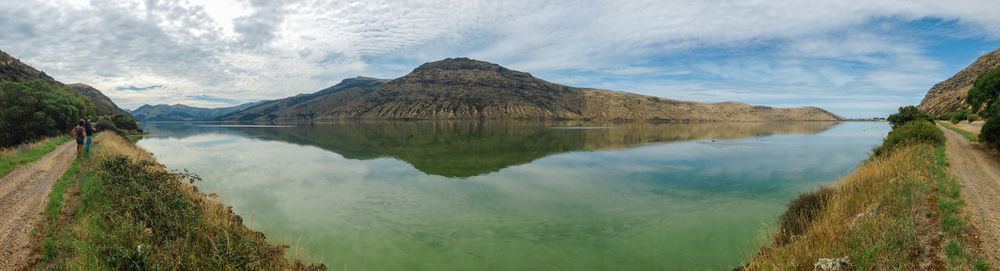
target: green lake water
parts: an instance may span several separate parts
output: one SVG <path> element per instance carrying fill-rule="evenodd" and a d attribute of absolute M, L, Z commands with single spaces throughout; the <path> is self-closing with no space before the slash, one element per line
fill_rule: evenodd
<path fill-rule="evenodd" d="M 187 169 L 205 180 L 196 184 L 202 192 L 219 194 L 252 228 L 264 232 L 269 240 L 291 244 L 297 258 L 324 263 L 332 270 L 728 270 L 738 265 L 761 244 L 761 232 L 773 225 L 789 200 L 852 171 L 886 135 L 890 126 L 885 122 L 807 123 L 622 124 L 600 125 L 573 123 L 446 121 L 390 122 L 386 121 L 304 125 L 221 125 L 210 123 L 144 123 L 143 128 L 152 133 L 138 142 L 169 169 Z"/>

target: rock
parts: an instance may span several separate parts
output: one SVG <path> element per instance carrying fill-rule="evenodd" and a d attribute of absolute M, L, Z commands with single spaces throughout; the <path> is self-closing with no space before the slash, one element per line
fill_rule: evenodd
<path fill-rule="evenodd" d="M 922 112 L 940 115 L 959 111 L 963 109 L 971 108 L 965 104 L 965 98 L 969 90 L 977 77 L 1000 65 L 1000 48 L 980 57 L 967 67 L 956 74 L 952 77 L 933 86 L 928 92 L 918 107 Z"/>
<path fill-rule="evenodd" d="M 840 258 L 827 258 L 819 259 L 814 265 L 814 271 L 845 271 L 849 270 L 850 260 L 848 256 Z"/>

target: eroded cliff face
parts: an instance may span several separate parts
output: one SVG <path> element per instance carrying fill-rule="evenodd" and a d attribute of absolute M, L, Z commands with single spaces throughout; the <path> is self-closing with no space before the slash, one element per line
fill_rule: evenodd
<path fill-rule="evenodd" d="M 554 119 L 608 121 L 808 121 L 822 120 L 826 121 L 843 120 L 842 117 L 814 107 L 786 108 L 774 108 L 734 103 L 708 104 L 668 99 L 617 91 L 575 88 L 552 83 L 534 77 L 527 73 L 510 70 L 495 64 L 463 58 L 457 58 L 424 64 L 405 76 L 391 81 L 370 94 L 344 106 L 336 108 L 318 118 L 322 120 L 351 119 Z"/>
<path fill-rule="evenodd" d="M 312 94 L 304 94 L 272 101 L 267 101 L 221 118 L 225 120 L 268 122 L 326 121 L 352 119 L 488 119 L 631 121 L 826 121 L 844 120 L 840 116 L 812 107 L 788 108 L 774 108 L 736 103 L 708 104 L 668 99 L 617 91 L 577 88 L 552 83 L 534 77 L 527 73 L 507 69 L 496 64 L 464 58 L 449 59 L 426 63 L 404 76 L 390 81 L 363 77 L 347 79 L 332 87 Z"/>
<path fill-rule="evenodd" d="M 926 113 L 940 115 L 954 112 L 970 108 L 965 103 L 965 98 L 969 90 L 977 77 L 994 68 L 1000 65 L 1000 48 L 980 57 L 970 65 L 950 78 L 934 85 L 928 92 L 925 97 L 918 106 L 918 109 Z"/>
<path fill-rule="evenodd" d="M 324 115 L 322 119 L 574 119 L 580 117 L 579 109 L 583 103 L 583 92 L 578 89 L 551 83 L 533 77 L 529 74 L 507 69 L 495 64 L 463 58 L 457 58 L 424 64 L 405 76 L 391 81 L 372 93 L 350 104 L 335 109 Z"/>

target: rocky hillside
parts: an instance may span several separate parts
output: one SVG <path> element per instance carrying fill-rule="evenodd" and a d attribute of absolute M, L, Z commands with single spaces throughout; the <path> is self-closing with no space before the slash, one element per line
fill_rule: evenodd
<path fill-rule="evenodd" d="M 1000 65 L 1000 48 L 980 57 L 970 65 L 956 74 L 952 77 L 933 86 L 928 92 L 918 107 L 922 111 L 926 113 L 940 115 L 954 112 L 969 108 L 964 101 L 976 78 L 982 74 Z"/>
<path fill-rule="evenodd" d="M 7 81 L 17 81 L 42 80 L 52 84 L 63 85 L 43 72 L 39 71 L 2 51 L 0 51 L 0 80 Z"/>
<path fill-rule="evenodd" d="M 205 108 L 193 107 L 181 104 L 169 105 L 162 104 L 156 105 L 144 105 L 128 113 L 136 118 L 143 121 L 201 121 L 214 120 L 222 116 L 231 114 L 258 104 L 259 103 L 247 103 L 242 105 L 220 108 Z"/>
<path fill-rule="evenodd" d="M 100 115 L 106 115 L 127 114 L 129 113 L 120 108 L 109 98 L 100 91 L 86 84 L 77 83 L 68 85 L 67 86 L 74 90 L 78 91 L 88 97 L 93 101 L 95 108 L 95 114 Z"/>
<path fill-rule="evenodd" d="M 0 50 L 0 81 L 18 81 L 41 80 L 53 85 L 62 86 L 66 85 L 54 79 L 43 72 L 23 63 L 19 60 Z M 111 115 L 119 113 L 128 113 L 120 108 L 110 99 L 98 90 L 90 86 L 83 84 L 74 84 L 66 86 L 80 92 L 91 99 L 95 106 L 96 114 L 101 115 Z"/>
<path fill-rule="evenodd" d="M 775 108 L 734 103 L 707 104 L 675 100 L 615 91 L 575 88 L 552 83 L 534 77 L 527 73 L 510 70 L 495 64 L 463 58 L 457 58 L 428 63 L 420 66 L 407 75 L 391 81 L 355 101 L 328 111 L 313 118 L 321 120 L 356 119 L 552 119 L 614 121 L 788 121 L 844 120 L 839 116 L 815 107 Z"/>
<path fill-rule="evenodd" d="M 530 74 L 508 69 L 495 64 L 464 58 L 449 59 L 423 64 L 405 76 L 390 81 L 363 77 L 347 79 L 334 86 L 312 94 L 304 94 L 278 100 L 267 101 L 246 109 L 220 118 L 219 120 L 268 122 L 326 121 L 352 119 L 527 119 L 617 121 L 821 121 L 844 120 L 839 116 L 815 107 L 775 108 L 730 102 L 711 104 L 682 101 L 615 91 L 577 88 L 551 83 L 534 77 Z"/>
<path fill-rule="evenodd" d="M 827 120 L 845 120 L 842 117 L 817 107 L 808 107 L 776 108 L 765 106 L 756 106 L 742 103 L 732 102 L 714 103 L 710 104 L 686 101 L 682 101 L 617 91 L 590 89 L 585 89 L 586 103 L 583 112 L 583 119 L 602 121 L 630 121 L 641 120 L 659 122 L 697 121 L 701 122 L 708 121 L 728 120 L 735 121 L 804 121 Z"/>
<path fill-rule="evenodd" d="M 377 88 L 385 84 L 388 80 L 365 77 L 357 77 L 346 79 L 335 85 L 317 92 L 309 94 L 303 94 L 278 100 L 264 101 L 254 106 L 238 112 L 222 116 L 219 120 L 236 121 L 311 121 L 321 114 L 354 101 L 369 94 Z"/>

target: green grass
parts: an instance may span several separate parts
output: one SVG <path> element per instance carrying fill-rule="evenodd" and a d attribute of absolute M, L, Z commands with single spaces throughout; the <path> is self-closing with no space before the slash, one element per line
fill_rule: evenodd
<path fill-rule="evenodd" d="M 31 148 L 24 151 L 18 151 L 12 154 L 8 157 L 0 157 L 0 177 L 5 176 L 18 166 L 28 163 L 36 161 L 62 144 L 70 140 L 69 137 L 64 136 L 59 138 Z"/>
<path fill-rule="evenodd" d="M 53 219 L 57 218 L 58 214 L 63 210 L 63 198 L 66 190 L 76 179 L 80 172 L 81 159 L 76 159 L 58 180 L 53 185 L 49 194 L 49 200 L 44 211 L 46 218 Z"/>
<path fill-rule="evenodd" d="M 871 157 L 832 187 L 835 195 L 821 208 L 815 208 L 815 218 L 800 220 L 809 224 L 804 232 L 787 242 L 774 238 L 770 247 L 760 250 L 752 259 L 749 267 L 764 270 L 808 270 L 820 258 L 845 255 L 851 256 L 851 270 L 912 270 L 930 254 L 920 240 L 924 236 L 935 236 L 934 231 L 927 234 L 926 230 L 943 232 L 942 249 L 947 256 L 943 261 L 947 270 L 991 270 L 989 264 L 965 246 L 963 237 L 970 229 L 961 213 L 965 202 L 961 199 L 962 189 L 957 178 L 948 171 L 949 165 L 946 155 L 944 131 L 925 121 L 913 121 L 897 125 Z M 934 218 L 937 213 L 941 219 L 926 219 Z"/>
<path fill-rule="evenodd" d="M 48 195 L 49 199 L 43 212 L 45 220 L 37 225 L 31 232 L 43 234 L 41 250 L 43 261 L 50 261 L 60 255 L 69 252 L 67 233 L 60 228 L 60 219 L 59 214 L 64 210 L 64 196 L 69 187 L 73 186 L 81 172 L 81 164 L 84 159 L 75 159 L 58 180 L 54 183 Z"/>
<path fill-rule="evenodd" d="M 960 134 L 967 139 L 972 142 L 977 142 L 978 138 L 970 133 L 970 132 L 963 130 L 948 124 L 944 124 L 943 122 L 938 122 L 943 124 L 942 125 L 942 126 L 948 129 Z"/>
<path fill-rule="evenodd" d="M 946 148 L 943 143 L 934 148 L 934 163 L 929 168 L 936 185 L 935 189 L 941 218 L 941 225 L 946 234 L 948 241 L 945 251 L 948 258 L 947 263 L 950 270 L 963 270 L 970 266 L 978 270 L 990 270 L 989 264 L 980 257 L 967 252 L 961 241 L 961 234 L 967 231 L 966 223 L 961 213 L 962 208 L 965 204 L 961 197 L 961 186 L 956 177 L 947 171 L 950 164 L 947 160 L 945 152 Z M 945 125 L 944 126 L 969 137 L 967 132 Z"/>
<path fill-rule="evenodd" d="M 36 245 L 42 258 L 41 269 L 80 270 L 272 270 L 302 269 L 310 267 L 287 259 L 284 255 L 285 246 L 270 244 L 258 234 L 243 226 L 242 219 L 234 215 L 226 206 L 210 201 L 188 184 L 201 179 L 192 174 L 167 172 L 157 165 L 150 155 L 124 137 L 110 133 L 97 134 L 101 143 L 95 147 L 93 156 L 78 160 L 56 185 L 50 196 L 52 200 L 46 210 L 47 226 L 39 230 L 45 237 Z M 73 183 L 79 186 L 79 198 L 74 197 L 69 219 L 58 214 L 62 211 L 62 196 Z M 79 163 L 87 165 L 81 171 Z"/>

